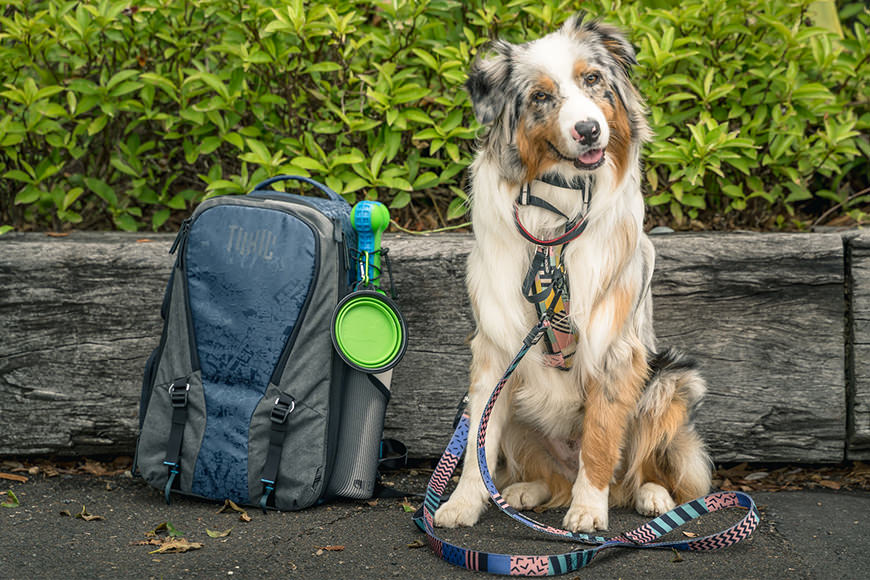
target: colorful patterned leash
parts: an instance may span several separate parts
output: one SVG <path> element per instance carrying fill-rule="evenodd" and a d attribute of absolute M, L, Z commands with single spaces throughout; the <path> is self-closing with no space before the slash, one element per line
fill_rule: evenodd
<path fill-rule="evenodd" d="M 494 389 L 484 410 L 478 431 L 477 450 L 481 474 L 492 499 L 501 510 L 516 520 L 540 532 L 594 546 L 586 549 L 576 549 L 558 555 L 514 555 L 483 552 L 460 547 L 439 538 L 434 531 L 434 516 L 449 481 L 467 445 L 470 421 L 467 410 L 463 413 L 451 439 L 428 484 L 423 504 L 413 518 L 415 524 L 426 534 L 430 548 L 440 557 L 450 563 L 468 569 L 507 575 L 532 576 L 553 576 L 575 571 L 587 565 L 601 551 L 611 547 L 654 549 L 673 549 L 685 551 L 707 551 L 727 547 L 749 536 L 758 525 L 760 518 L 754 500 L 743 492 L 717 492 L 681 505 L 635 529 L 611 538 L 590 535 L 552 527 L 534 520 L 519 512 L 505 501 L 493 483 L 485 458 L 485 437 L 488 421 L 498 396 L 521 360 L 532 346 L 538 341 L 549 325 L 549 319 L 546 313 L 523 341 L 523 345 Z M 730 507 L 739 507 L 747 510 L 747 514 L 730 528 L 709 536 L 678 541 L 655 542 L 663 535 L 707 513 L 721 510 Z"/>

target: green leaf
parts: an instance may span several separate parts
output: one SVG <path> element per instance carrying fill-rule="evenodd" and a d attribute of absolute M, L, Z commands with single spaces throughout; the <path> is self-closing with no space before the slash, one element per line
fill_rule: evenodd
<path fill-rule="evenodd" d="M 152 217 L 152 226 L 155 231 L 163 225 L 168 220 L 171 215 L 171 210 L 167 208 L 164 208 L 154 213 Z"/>
<path fill-rule="evenodd" d="M 171 522 L 167 521 L 166 524 L 166 528 L 169 536 L 175 538 L 180 538 L 184 536 L 184 533 L 178 530 Z"/>
<path fill-rule="evenodd" d="M 110 164 L 117 169 L 123 173 L 134 177 L 138 177 L 139 173 L 123 161 L 119 156 L 113 155 L 110 160 Z"/>
<path fill-rule="evenodd" d="M 218 76 L 208 72 L 203 71 L 195 73 L 188 77 L 182 84 L 186 84 L 191 81 L 200 80 L 213 90 L 225 100 L 229 100 L 230 96 L 227 87 Z"/>
<path fill-rule="evenodd" d="M 392 177 L 383 176 L 380 181 L 385 185 L 390 188 L 405 191 L 412 191 L 413 189 L 412 185 L 405 179 L 400 177 Z"/>
<path fill-rule="evenodd" d="M 12 490 L 8 490 L 5 494 L 6 500 L 0 503 L 0 507 L 7 508 L 17 508 L 20 506 L 20 502 L 18 498 Z M 7 225 L 3 227 L 8 227 Z"/>
<path fill-rule="evenodd" d="M 64 197 L 63 201 L 61 205 L 61 209 L 65 211 L 84 193 L 84 189 L 80 187 L 74 187 L 67 192 Z"/>
<path fill-rule="evenodd" d="M 143 86 L 143 83 L 136 81 L 129 81 L 121 84 L 116 87 L 108 93 L 112 96 L 118 97 L 135 91 L 139 89 Z"/>
<path fill-rule="evenodd" d="M 105 201 L 112 209 L 118 205 L 118 198 L 113 188 L 104 181 L 98 178 L 92 177 L 85 177 L 84 181 L 88 189 Z"/>
<path fill-rule="evenodd" d="M 324 62 L 315 63 L 310 65 L 305 68 L 305 73 L 317 73 L 332 72 L 340 70 L 342 68 L 340 64 L 335 62 L 323 61 Z"/>
<path fill-rule="evenodd" d="M 4 175 L 5 178 L 11 179 L 25 183 L 29 184 L 34 182 L 34 178 L 21 170 L 15 169 L 7 172 Z"/>
<path fill-rule="evenodd" d="M 315 159 L 305 156 L 298 156 L 292 159 L 292 164 L 305 169 L 325 173 L 329 170 L 324 165 Z"/>
<path fill-rule="evenodd" d="M 160 88 L 169 96 L 174 100 L 177 100 L 177 88 L 173 82 L 167 78 L 155 73 L 147 72 L 141 74 L 139 78 L 147 83 Z"/>
<path fill-rule="evenodd" d="M 140 224 L 131 214 L 127 213 L 123 213 L 115 217 L 115 223 L 121 230 L 129 232 L 134 232 L 138 230 Z"/>
<path fill-rule="evenodd" d="M 668 192 L 663 192 L 663 193 L 646 198 L 646 204 L 653 207 L 669 203 L 672 199 L 672 195 Z"/>
<path fill-rule="evenodd" d="M 113 75 L 111 79 L 106 83 L 105 87 L 111 94 L 113 89 L 125 81 L 139 75 L 139 71 L 130 69 L 122 70 Z"/>
<path fill-rule="evenodd" d="M 186 201 L 183 195 L 179 194 L 175 194 L 170 200 L 165 203 L 166 206 L 173 209 L 180 210 L 186 209 Z"/>
<path fill-rule="evenodd" d="M 88 125 L 87 132 L 90 137 L 102 131 L 105 127 L 109 119 L 108 115 L 101 115 L 97 117 Z"/>
<path fill-rule="evenodd" d="M 437 186 L 439 183 L 439 176 L 430 171 L 429 172 L 425 172 L 417 177 L 414 181 L 413 186 L 415 190 L 425 189 Z"/>
<path fill-rule="evenodd" d="M 336 167 L 340 165 L 352 165 L 364 161 L 365 159 L 364 155 L 359 151 L 351 151 L 351 152 L 334 156 L 329 158 L 330 167 Z"/>
<path fill-rule="evenodd" d="M 395 196 L 389 205 L 389 209 L 400 209 L 408 205 L 411 201 L 411 197 L 409 193 L 404 191 L 401 191 Z"/>
<path fill-rule="evenodd" d="M 14 199 L 14 204 L 19 205 L 26 205 L 31 204 L 39 200 L 42 196 L 44 192 L 35 186 L 27 185 L 20 191 L 16 195 Z"/>
<path fill-rule="evenodd" d="M 267 147 L 260 141 L 253 139 L 245 139 L 247 145 L 254 155 L 254 161 L 263 165 L 268 165 L 272 156 Z"/>
<path fill-rule="evenodd" d="M 461 218 L 466 214 L 469 209 L 466 200 L 456 197 L 451 202 L 448 207 L 447 214 L 447 219 L 450 220 Z"/>

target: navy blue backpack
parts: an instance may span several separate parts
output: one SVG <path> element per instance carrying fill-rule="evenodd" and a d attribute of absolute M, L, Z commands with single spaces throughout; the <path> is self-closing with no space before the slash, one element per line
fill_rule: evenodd
<path fill-rule="evenodd" d="M 176 257 L 161 310 L 164 326 L 160 342 L 146 364 L 140 408 L 140 426 L 134 470 L 169 499 L 172 492 L 284 510 L 302 509 L 328 497 L 370 498 L 375 488 L 384 412 L 390 391 L 376 379 L 348 367 L 333 350 L 329 329 L 333 311 L 353 282 L 349 253 L 357 237 L 349 222 L 350 205 L 334 191 L 306 177 L 280 176 L 261 183 L 248 196 L 221 196 L 204 201 L 184 223 L 171 250 Z M 268 186 L 288 179 L 310 184 L 313 195 L 297 195 L 272 190 Z"/>

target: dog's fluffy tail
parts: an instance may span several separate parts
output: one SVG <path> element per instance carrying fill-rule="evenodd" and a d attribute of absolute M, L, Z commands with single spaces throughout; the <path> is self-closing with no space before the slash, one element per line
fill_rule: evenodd
<path fill-rule="evenodd" d="M 675 399 L 684 403 L 690 419 L 693 419 L 706 391 L 706 384 L 697 369 L 697 363 L 674 349 L 670 348 L 653 354 L 649 359 L 649 377 L 638 407 L 638 414 L 660 416 Z"/>

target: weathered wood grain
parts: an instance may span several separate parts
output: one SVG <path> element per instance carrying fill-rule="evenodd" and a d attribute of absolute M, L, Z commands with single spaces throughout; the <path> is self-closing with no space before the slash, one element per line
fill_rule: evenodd
<path fill-rule="evenodd" d="M 740 234 L 718 235 L 654 236 L 658 257 L 653 284 L 656 312 L 655 317 L 660 346 L 677 346 L 697 359 L 710 387 L 698 418 L 700 430 L 717 460 L 766 460 L 830 462 L 842 460 L 846 418 L 844 387 L 844 349 L 842 336 L 845 307 L 842 239 L 837 234 Z"/>
<path fill-rule="evenodd" d="M 161 328 L 159 305 L 172 263 L 168 251 L 172 236 L 162 236 L 149 243 L 137 243 L 136 237 L 120 234 L 75 234 L 63 239 L 13 234 L 0 239 L 0 323 L 3 329 L 0 348 L 0 454 L 80 454 L 130 452 L 134 446 L 141 375 L 147 355 L 158 344 Z"/>
<path fill-rule="evenodd" d="M 688 234 L 653 237 L 659 256 L 653 287 L 660 346 L 680 346 L 698 359 L 710 385 L 709 397 L 699 416 L 700 427 L 716 460 L 841 461 L 846 437 L 843 348 L 843 249 L 839 235 L 719 234 Z M 0 374 L 0 454 L 80 454 L 132 452 L 142 368 L 160 333 L 159 305 L 171 263 L 168 251 L 172 236 L 152 236 L 152 242 L 137 243 L 136 237 L 123 234 L 76 234 L 61 240 L 34 234 L 8 234 L 0 239 Z M 390 234 L 383 243 L 390 248 L 402 307 L 410 329 L 408 354 L 393 376 L 393 398 L 387 411 L 386 434 L 404 440 L 414 456 L 437 456 L 448 439 L 456 405 L 466 388 L 470 358 L 465 340 L 474 327 L 464 288 L 465 259 L 471 243 L 470 235 L 411 236 Z"/>
<path fill-rule="evenodd" d="M 870 234 L 860 234 L 849 239 L 848 247 L 849 251 L 850 277 L 848 285 L 851 297 L 851 307 L 848 322 L 850 326 L 848 336 L 851 341 L 850 374 L 851 383 L 848 389 L 851 421 L 849 427 L 847 454 L 848 459 L 870 459 Z"/>

